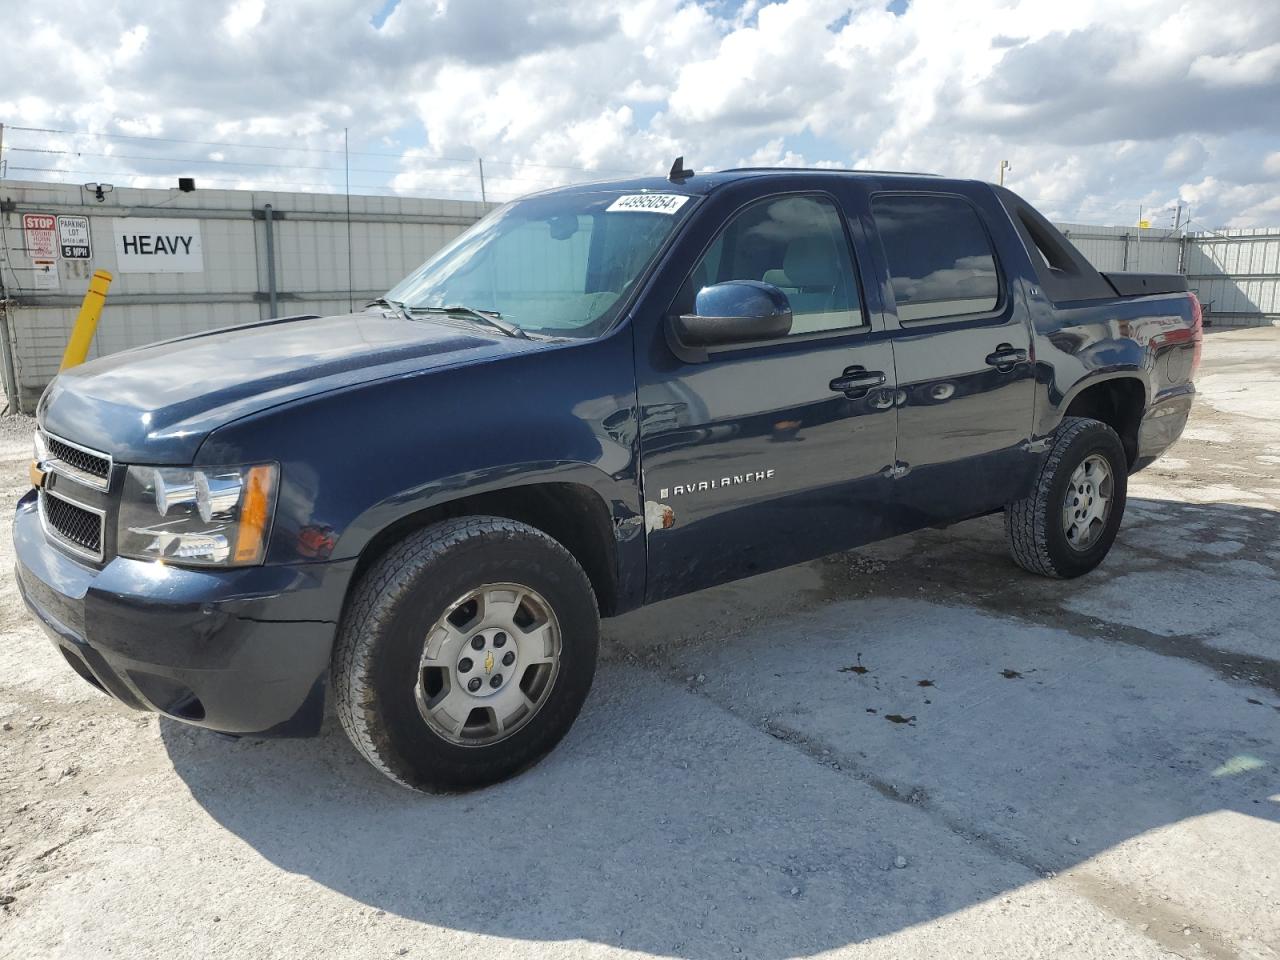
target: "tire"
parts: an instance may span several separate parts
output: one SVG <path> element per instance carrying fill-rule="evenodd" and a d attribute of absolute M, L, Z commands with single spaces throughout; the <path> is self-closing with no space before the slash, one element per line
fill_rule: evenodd
<path fill-rule="evenodd" d="M 1108 554 L 1122 522 L 1127 490 L 1128 461 L 1119 437 L 1111 427 L 1097 420 L 1069 416 L 1060 424 L 1029 495 L 1005 507 L 1006 532 L 1013 559 L 1024 569 L 1044 576 L 1065 579 L 1081 576 L 1097 567 Z M 1073 485 L 1073 477 L 1104 475 L 1103 466 L 1110 471 L 1109 500 L 1106 516 L 1078 525 L 1073 519 L 1094 509 L 1095 497 L 1083 496 Z M 1092 493 L 1102 489 L 1094 479 L 1086 482 L 1086 489 Z M 1074 511 L 1069 518 L 1064 510 Z M 1083 468 L 1087 474 L 1077 474 Z"/>
<path fill-rule="evenodd" d="M 331 671 L 339 720 L 357 750 L 377 769 L 403 786 L 430 792 L 468 790 L 501 781 L 534 764 L 558 743 L 576 719 L 591 686 L 597 658 L 600 616 L 587 575 L 569 552 L 551 537 L 525 524 L 494 517 L 467 517 L 443 522 L 407 536 L 363 575 L 352 591 L 336 642 Z M 498 720 L 515 703 L 504 732 Z M 510 654 L 518 654 L 509 670 L 502 665 Z M 474 695 L 466 684 L 480 682 Z M 469 649 L 480 639 L 485 649 Z M 518 706 L 520 696 L 531 706 Z"/>

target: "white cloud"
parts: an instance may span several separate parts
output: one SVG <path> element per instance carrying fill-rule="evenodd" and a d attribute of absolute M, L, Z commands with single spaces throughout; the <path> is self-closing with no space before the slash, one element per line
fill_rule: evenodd
<path fill-rule="evenodd" d="M 769 141 L 751 153 L 739 159 L 735 166 L 751 167 L 770 166 L 799 167 L 810 165 L 803 156 L 791 150 L 785 148 L 783 138 L 779 137 Z"/>
<path fill-rule="evenodd" d="M 1254 86 L 1272 83 L 1280 76 L 1280 43 L 1274 43 L 1261 49 L 1219 56 L 1201 55 L 1192 62 L 1190 73 L 1213 87 Z"/>
<path fill-rule="evenodd" d="M 265 10 L 265 0 L 236 0 L 222 21 L 223 27 L 232 38 L 240 38 L 258 26 L 262 20 Z"/>
<path fill-rule="evenodd" d="M 913 0 L 898 14 L 880 0 L 782 0 L 733 4 L 717 0 L 402 0 L 379 30 L 370 21 L 382 0 L 258 0 L 197 4 L 168 0 L 120 0 L 106 7 L 85 0 L 64 0 L 56 8 L 27 4 L 9 13 L 8 26 L 25 42 L 10 46 L 0 64 L 0 122 L 206 141 L 267 142 L 298 148 L 287 152 L 155 142 L 122 142 L 12 134 L 11 145 L 76 151 L 75 158 L 5 152 L 11 166 L 68 166 L 171 181 L 179 167 L 214 186 L 334 184 L 344 126 L 352 129 L 354 188 L 468 196 L 478 192 L 477 157 L 484 157 L 489 196 L 508 197 L 572 179 L 665 169 L 678 152 L 697 170 L 751 162 L 916 169 L 994 180 L 1000 159 L 1012 161 L 1009 184 L 1054 216 L 1073 220 L 1131 222 L 1139 205 L 1191 201 L 1198 220 L 1213 226 L 1263 217 L 1280 223 L 1280 135 L 1269 120 L 1280 97 L 1280 5 L 1271 0 L 1234 0 L 1227 16 L 1218 0 L 1081 0 L 1067 5 L 1047 0 Z M 75 70 L 47 68 L 75 50 Z"/>
<path fill-rule="evenodd" d="M 115 54 L 115 62 L 121 65 L 138 56 L 145 44 L 149 35 L 149 29 L 144 25 L 138 25 L 122 33 Z"/>
<path fill-rule="evenodd" d="M 1194 136 L 1183 139 L 1171 148 L 1162 163 L 1161 172 L 1166 175 L 1179 176 L 1201 169 L 1210 155 L 1208 150 L 1200 139 Z"/>

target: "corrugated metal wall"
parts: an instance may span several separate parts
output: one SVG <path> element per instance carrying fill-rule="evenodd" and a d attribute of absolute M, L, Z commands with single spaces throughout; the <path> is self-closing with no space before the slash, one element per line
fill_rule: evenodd
<path fill-rule="evenodd" d="M 1159 273 L 1179 273 L 1183 235 L 1172 230 L 1146 229 L 1058 223 L 1058 227 L 1096 268 L 1103 271 L 1121 271 Z"/>
<path fill-rule="evenodd" d="M 349 245 L 346 198 L 341 195 L 203 190 L 185 194 L 170 190 L 116 189 L 101 204 L 81 185 L 5 181 L 0 188 L 0 277 L 9 300 L 0 306 L 23 408 L 30 409 L 56 370 L 93 268 L 104 268 L 116 275 L 90 356 L 106 354 L 157 340 L 271 316 L 266 207 L 272 210 L 277 314 L 342 312 L 383 293 L 492 207 L 478 202 L 411 198 L 351 196 Z M 1166 230 L 1058 224 L 1093 264 L 1104 271 L 1186 272 L 1215 325 L 1242 325 L 1280 321 L 1280 229 L 1231 230 L 1185 236 Z M 117 262 L 115 228 L 120 218 L 198 220 L 203 249 L 202 271 L 187 273 L 122 273 Z M 36 289 L 36 269 L 25 247 L 22 213 L 88 216 L 94 253 L 90 261 L 57 260 L 58 289 Z"/>
<path fill-rule="evenodd" d="M 1280 228 L 1227 229 L 1182 235 L 1176 231 L 1068 224 L 1057 225 L 1099 270 L 1169 273 L 1183 272 L 1204 306 L 1207 321 L 1214 326 L 1252 326 L 1280 323 Z"/>
<path fill-rule="evenodd" d="M 1233 323 L 1251 323 L 1260 318 L 1280 319 L 1280 228 L 1222 229 L 1211 235 L 1198 235 L 1187 245 L 1186 268 L 1192 286 L 1197 288 L 1200 298 L 1215 321 L 1229 325 Z"/>
<path fill-rule="evenodd" d="M 0 274 L 8 300 L 5 316 L 15 376 L 24 409 L 30 410 L 57 368 L 93 269 L 108 269 L 114 276 L 90 357 L 103 355 L 150 342 L 228 325 L 254 321 L 271 316 L 265 210 L 270 204 L 273 220 L 277 314 L 344 312 L 382 294 L 492 207 L 478 202 L 411 198 L 351 196 L 349 248 L 346 198 L 342 195 L 203 190 L 185 194 L 170 190 L 116 189 L 100 204 L 81 185 L 5 182 L 0 187 Z M 119 217 L 170 221 L 197 220 L 203 251 L 203 270 L 186 273 L 136 273 L 119 270 L 115 231 Z M 23 213 L 87 216 L 90 224 L 92 260 L 57 259 L 58 289 L 37 289 L 37 269 L 25 246 Z"/>

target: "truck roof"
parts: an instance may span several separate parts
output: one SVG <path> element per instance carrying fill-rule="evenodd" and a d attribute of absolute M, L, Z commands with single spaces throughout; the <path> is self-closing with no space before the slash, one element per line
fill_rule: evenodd
<path fill-rule="evenodd" d="M 806 167 L 742 167 L 705 172 L 697 172 L 687 179 L 675 180 L 660 176 L 606 179 L 550 189 L 539 193 L 539 195 L 605 190 L 650 191 L 670 193 L 680 193 L 696 196 L 705 195 L 729 183 L 749 179 L 790 177 L 799 174 L 838 178 L 847 177 L 888 177 L 910 179 L 926 179 L 932 184 L 960 181 L 964 178 L 944 178 L 936 174 L 918 172 Z"/>

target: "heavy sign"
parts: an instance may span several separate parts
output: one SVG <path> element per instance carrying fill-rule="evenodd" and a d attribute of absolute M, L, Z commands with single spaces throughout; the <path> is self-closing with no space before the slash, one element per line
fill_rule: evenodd
<path fill-rule="evenodd" d="M 57 230 L 61 255 L 65 259 L 89 260 L 91 256 L 91 244 L 88 217 L 63 215 L 57 217 Z"/>
<path fill-rule="evenodd" d="M 199 222 L 193 219 L 164 219 L 115 218 L 113 222 L 117 268 L 122 273 L 180 273 L 203 272 L 203 260 Z"/>
<path fill-rule="evenodd" d="M 49 214 L 25 213 L 22 218 L 25 246 L 30 260 L 34 263 L 49 263 L 55 261 L 57 255 L 56 242 L 56 217 Z"/>

